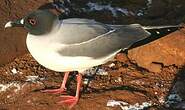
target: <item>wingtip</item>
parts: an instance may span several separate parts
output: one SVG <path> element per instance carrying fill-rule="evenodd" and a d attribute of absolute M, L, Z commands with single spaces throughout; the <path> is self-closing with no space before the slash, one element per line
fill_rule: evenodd
<path fill-rule="evenodd" d="M 154 26 L 142 26 L 143 29 L 149 30 L 152 29 L 150 30 L 154 29 L 158 29 L 171 28 L 184 28 L 185 26 L 185 24 L 183 23 L 176 25 L 168 25 Z"/>

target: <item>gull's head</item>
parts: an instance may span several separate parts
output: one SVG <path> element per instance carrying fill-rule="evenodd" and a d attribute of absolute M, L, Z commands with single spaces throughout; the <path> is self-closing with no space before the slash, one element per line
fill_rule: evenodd
<path fill-rule="evenodd" d="M 5 28 L 14 27 L 24 27 L 30 34 L 37 35 L 42 35 L 47 33 L 51 31 L 56 20 L 58 19 L 56 15 L 53 13 L 47 10 L 37 10 L 20 19 L 15 20 L 7 22 L 5 25 Z"/>

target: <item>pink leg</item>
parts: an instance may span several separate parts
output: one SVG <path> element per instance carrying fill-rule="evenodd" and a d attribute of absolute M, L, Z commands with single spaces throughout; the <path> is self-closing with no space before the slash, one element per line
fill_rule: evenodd
<path fill-rule="evenodd" d="M 42 92 L 55 94 L 59 94 L 65 92 L 66 90 L 66 84 L 69 74 L 69 72 L 66 72 L 63 79 L 61 86 L 59 89 L 47 90 L 40 91 Z"/>
<path fill-rule="evenodd" d="M 61 101 L 58 102 L 58 104 L 65 104 L 69 105 L 69 108 L 71 108 L 76 105 L 79 99 L 80 93 L 81 84 L 82 76 L 83 75 L 79 74 L 75 77 L 77 77 L 77 86 L 76 95 L 74 96 L 61 96 Z"/>

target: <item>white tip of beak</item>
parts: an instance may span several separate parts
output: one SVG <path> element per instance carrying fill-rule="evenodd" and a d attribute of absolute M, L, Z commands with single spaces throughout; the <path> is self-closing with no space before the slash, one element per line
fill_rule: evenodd
<path fill-rule="evenodd" d="M 12 21 L 10 21 L 6 23 L 5 28 L 12 27 Z"/>

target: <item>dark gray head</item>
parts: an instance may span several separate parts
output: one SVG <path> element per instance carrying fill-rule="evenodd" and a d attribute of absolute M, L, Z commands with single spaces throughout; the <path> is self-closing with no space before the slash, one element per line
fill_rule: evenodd
<path fill-rule="evenodd" d="M 47 33 L 50 32 L 53 26 L 53 25 L 58 18 L 57 15 L 56 15 L 48 10 L 39 10 L 35 11 L 31 13 L 24 17 L 24 18 L 8 22 L 5 26 L 5 28 L 8 27 L 23 27 L 28 30 L 29 33 L 35 35 L 42 35 Z"/>

